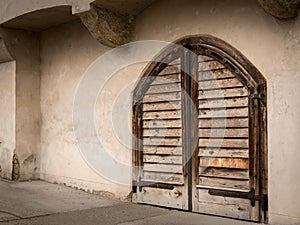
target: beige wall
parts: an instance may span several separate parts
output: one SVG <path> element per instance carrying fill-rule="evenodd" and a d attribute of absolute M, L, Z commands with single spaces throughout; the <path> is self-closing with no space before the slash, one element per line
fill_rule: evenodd
<path fill-rule="evenodd" d="M 137 17 L 136 40 L 156 40 L 173 41 L 186 35 L 197 34 L 210 34 L 220 38 L 231 44 L 243 53 L 262 73 L 266 77 L 268 84 L 268 125 L 269 139 L 269 212 L 271 224 L 294 224 L 300 221 L 300 172 L 300 156 L 297 142 L 300 130 L 299 118 L 300 108 L 299 77 L 300 37 L 300 18 L 288 21 L 278 21 L 267 14 L 253 1 L 230 0 L 192 1 L 169 0 L 156 2 Z M 41 135 L 41 178 L 53 182 L 63 183 L 88 190 L 111 192 L 120 197 L 124 197 L 130 192 L 130 188 L 109 181 L 99 175 L 85 162 L 78 148 L 73 130 L 72 115 L 73 103 L 77 86 L 84 72 L 95 59 L 109 49 L 96 42 L 82 25 L 77 21 L 46 30 L 41 35 L 41 92 L 40 101 L 42 118 Z M 99 98 L 96 105 L 96 118 L 98 130 L 104 127 L 108 131 L 103 133 L 98 132 L 106 145 L 111 147 L 111 153 L 117 156 L 118 160 L 130 164 L 131 157 L 126 146 L 121 146 L 112 135 L 113 131 L 111 120 L 112 105 L 116 97 L 122 87 L 128 87 L 140 74 L 141 66 L 119 73 L 107 84 L 107 88 Z M 130 107 L 130 93 L 132 86 L 124 93 L 124 108 L 119 112 L 126 112 Z"/>
<path fill-rule="evenodd" d="M 86 162 L 82 156 L 78 148 L 74 132 L 73 117 L 73 102 L 79 82 L 88 66 L 99 56 L 109 49 L 103 46 L 93 39 L 79 20 L 74 22 L 50 29 L 41 33 L 41 57 L 42 61 L 41 68 L 41 100 L 40 100 L 42 116 L 41 139 L 41 158 L 40 162 L 41 172 L 41 178 L 53 182 L 64 183 L 70 186 L 78 187 L 90 191 L 98 191 L 114 193 L 118 197 L 124 197 L 130 192 L 130 188 L 114 184 L 108 181 L 95 172 Z"/>
<path fill-rule="evenodd" d="M 11 123 L 15 123 L 15 142 L 14 153 L 19 164 L 20 168 L 17 174 L 20 180 L 25 180 L 38 178 L 38 169 L 36 161 L 38 156 L 40 139 L 40 112 L 39 97 L 40 73 L 39 39 L 36 33 L 20 30 L 6 29 L 2 28 L 0 33 L 4 40 L 8 50 L 15 62 L 15 88 L 14 92 L 15 98 L 15 111 L 11 112 L 14 119 Z"/>
<path fill-rule="evenodd" d="M 1 95 L 0 102 L 1 107 L 0 116 L 0 122 L 1 126 L 0 131 L 0 164 L 1 168 L 0 177 L 8 179 L 12 179 L 12 161 L 15 148 L 15 112 L 16 108 L 15 106 L 16 102 L 15 89 L 15 74 L 16 72 L 15 61 L 0 64 L 0 97 Z"/>

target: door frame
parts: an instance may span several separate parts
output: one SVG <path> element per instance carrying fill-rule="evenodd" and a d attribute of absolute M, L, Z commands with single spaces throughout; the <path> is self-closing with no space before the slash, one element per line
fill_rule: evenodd
<path fill-rule="evenodd" d="M 229 44 L 220 39 L 210 35 L 194 35 L 184 37 L 176 41 L 172 44 L 161 51 L 145 69 L 133 92 L 133 100 L 132 129 L 133 137 L 132 141 L 133 145 L 132 157 L 133 169 L 133 184 L 132 189 L 135 194 L 137 190 L 135 177 L 136 178 L 138 174 L 138 166 L 142 165 L 142 135 L 141 131 L 142 123 L 141 113 L 142 111 L 141 102 L 145 88 L 152 81 L 151 77 L 154 77 L 165 67 L 167 55 L 170 62 L 172 57 L 176 57 L 187 49 L 197 54 L 201 53 L 223 61 L 224 65 L 233 70 L 232 65 L 235 65 L 242 73 L 240 79 L 244 79 L 244 83 L 251 88 L 250 82 L 256 85 L 258 92 L 252 93 L 253 107 L 257 114 L 253 117 L 257 122 L 259 129 L 251 135 L 255 135 L 254 157 L 249 156 L 250 164 L 258 177 L 258 184 L 253 184 L 256 189 L 256 195 L 268 196 L 268 170 L 267 125 L 267 87 L 266 80 L 254 65 L 241 53 Z M 268 223 L 268 204 L 264 209 L 260 206 L 260 218 L 261 222 Z M 191 170 L 186 167 L 195 166 L 196 160 L 195 152 L 188 152 L 192 158 L 191 162 L 184 165 L 184 171 Z M 190 84 L 189 88 L 194 89 L 197 82 L 192 78 L 189 83 L 184 83 L 184 91 Z M 197 182 L 194 178 L 197 171 L 192 170 L 195 174 L 187 177 L 188 184 L 193 184 Z M 188 211 L 196 205 L 192 200 L 194 196 L 188 196 Z M 194 136 L 195 129 L 190 132 L 183 139 L 189 140 L 192 134 Z M 185 99 L 182 112 L 186 111 L 185 104 L 189 104 Z M 183 77 L 188 76 L 189 71 L 183 71 Z M 185 52 L 183 58 L 183 63 L 187 62 Z M 191 96 L 192 101 L 196 101 L 195 96 Z M 191 195 L 192 190 L 188 190 L 189 195 Z M 218 58 L 221 54 L 222 58 Z M 250 132 L 252 130 L 250 125 Z M 186 148 L 191 149 L 191 147 Z"/>

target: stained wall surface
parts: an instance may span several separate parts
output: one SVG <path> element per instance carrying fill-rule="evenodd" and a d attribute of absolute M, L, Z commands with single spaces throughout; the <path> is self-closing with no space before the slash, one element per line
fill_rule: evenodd
<path fill-rule="evenodd" d="M 16 108 L 15 106 L 16 102 L 15 89 L 15 75 L 16 69 L 14 61 L 0 64 L 0 97 L 1 95 L 0 102 L 1 107 L 0 114 L 0 122 L 1 126 L 0 133 L 0 162 L 1 170 L 0 174 L 2 178 L 12 179 L 12 168 L 13 156 L 15 148 L 15 112 Z"/>
<path fill-rule="evenodd" d="M 198 1 L 163 0 L 155 3 L 143 11 L 137 18 L 135 36 L 136 41 L 155 40 L 172 42 L 181 37 L 194 34 L 209 34 L 224 40 L 232 45 L 240 51 L 257 67 L 267 80 L 268 86 L 268 125 L 269 169 L 269 215 L 271 224 L 294 224 L 300 222 L 300 184 L 298 144 L 300 129 L 299 117 L 300 109 L 300 95 L 298 86 L 300 77 L 300 22 L 299 18 L 287 21 L 279 21 L 264 12 L 255 1 L 226 0 Z M 95 170 L 90 161 L 86 161 L 78 144 L 81 140 L 76 139 L 74 131 L 87 128 L 76 127 L 73 123 L 73 107 L 77 90 L 84 73 L 97 58 L 110 50 L 95 41 L 78 20 L 43 31 L 40 35 L 41 80 L 40 85 L 41 128 L 40 173 L 40 178 L 53 182 L 64 183 L 68 185 L 105 194 L 112 193 L 118 197 L 126 197 L 130 192 L 130 187 L 114 182 Z M 131 94 L 135 81 L 140 76 L 145 63 L 132 66 L 115 73 L 109 80 L 105 81 L 105 86 L 95 103 L 95 118 L 87 118 L 96 122 L 97 137 L 102 140 L 103 146 L 116 161 L 120 161 L 127 165 L 131 164 L 131 136 L 114 135 L 124 128 L 130 132 L 131 104 Z M 130 167 L 120 171 L 116 164 L 111 164 L 110 170 L 124 175 L 130 185 Z M 126 56 L 141 54 L 137 50 L 129 47 L 119 53 L 126 62 Z M 123 116 L 116 123 L 111 121 L 116 113 Z M 96 163 L 105 165 L 106 158 L 97 158 Z M 114 63 L 114 57 L 107 62 L 108 66 Z M 120 141 L 120 137 L 129 141 L 125 144 Z M 103 76 L 103 71 L 99 71 L 99 78 Z"/>

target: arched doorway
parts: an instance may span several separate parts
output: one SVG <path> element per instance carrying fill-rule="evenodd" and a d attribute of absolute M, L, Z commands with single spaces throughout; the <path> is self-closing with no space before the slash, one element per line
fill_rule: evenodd
<path fill-rule="evenodd" d="M 222 216 L 254 221 L 267 221 L 267 185 L 266 96 L 266 81 L 260 73 L 241 53 L 225 42 L 212 36 L 191 36 L 181 39 L 161 52 L 147 68 L 134 90 L 133 103 L 133 131 L 134 135 L 133 158 L 133 189 L 135 202 L 157 205 Z"/>

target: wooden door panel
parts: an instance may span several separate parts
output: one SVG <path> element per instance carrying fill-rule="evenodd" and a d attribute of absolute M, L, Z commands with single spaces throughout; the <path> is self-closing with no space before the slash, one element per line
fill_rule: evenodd
<path fill-rule="evenodd" d="M 174 60 L 161 71 L 149 85 L 142 101 L 142 147 L 143 151 L 141 157 L 142 167 L 139 172 L 139 177 L 140 183 L 154 184 L 155 185 L 142 187 L 137 190 L 137 202 L 183 209 L 186 197 L 184 184 L 183 167 L 182 136 L 182 123 L 181 100 L 181 83 L 180 60 Z"/>
<path fill-rule="evenodd" d="M 265 165 L 266 161 L 264 153 L 258 146 L 266 140 L 265 133 L 265 116 L 259 120 L 260 108 L 263 104 L 262 97 L 266 90 L 265 83 L 260 88 L 258 82 L 265 81 L 251 64 L 244 65 L 237 63 L 244 60 L 241 55 L 238 59 L 217 48 L 213 47 L 208 43 L 198 48 L 193 42 L 191 44 L 181 43 L 194 52 L 178 49 L 169 55 L 162 56 L 168 63 L 152 63 L 145 72 L 144 83 L 135 89 L 134 102 L 134 123 L 133 132 L 139 139 L 134 142 L 134 147 L 138 149 L 134 155 L 134 162 L 138 169 L 134 168 L 134 181 L 137 185 L 135 196 L 136 202 L 188 210 L 196 212 L 254 221 L 259 222 L 263 211 L 266 207 L 263 202 L 261 191 L 266 192 L 265 171 L 264 176 L 261 180 L 258 165 Z M 248 68 L 254 72 L 249 75 Z M 262 113 L 266 113 L 264 106 Z"/>
<path fill-rule="evenodd" d="M 211 195 L 208 190 L 215 190 L 230 191 L 242 193 L 246 193 L 250 191 L 251 185 L 249 151 L 250 146 L 249 139 L 249 91 L 244 85 L 233 73 L 219 65 L 210 63 L 209 65 L 199 68 L 198 79 L 198 105 L 199 113 L 198 117 L 199 121 L 198 162 L 199 168 L 197 190 L 198 200 L 197 211 L 210 214 L 236 218 L 259 221 L 258 214 L 253 212 L 259 208 L 257 207 L 253 208 L 249 199 Z M 207 72 L 207 68 L 213 69 Z"/>

